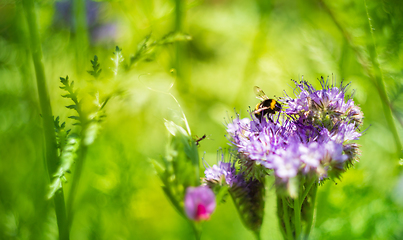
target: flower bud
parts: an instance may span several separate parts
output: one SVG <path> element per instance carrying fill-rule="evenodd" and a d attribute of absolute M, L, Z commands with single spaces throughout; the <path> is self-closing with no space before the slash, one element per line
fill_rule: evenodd
<path fill-rule="evenodd" d="M 208 220 L 215 209 L 216 205 L 215 196 L 212 190 L 206 186 L 201 186 L 197 187 L 188 187 L 186 191 L 184 206 L 185 204 L 185 210 L 186 214 L 189 219 L 197 221 L 204 220 Z"/>

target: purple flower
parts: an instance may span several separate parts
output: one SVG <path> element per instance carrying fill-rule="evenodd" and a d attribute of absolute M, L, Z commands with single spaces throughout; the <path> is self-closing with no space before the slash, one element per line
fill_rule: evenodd
<path fill-rule="evenodd" d="M 196 221 L 204 220 L 208 220 L 215 209 L 216 205 L 215 196 L 212 190 L 206 186 L 200 186 L 198 187 L 188 187 L 186 191 L 185 199 L 184 204 L 186 214 L 189 219 Z"/>
<path fill-rule="evenodd" d="M 219 160 L 218 165 L 213 165 L 212 167 L 206 168 L 205 173 L 205 179 L 204 179 L 206 182 L 215 184 L 216 183 L 220 183 L 220 185 L 223 185 L 223 182 L 231 187 L 236 179 L 236 170 L 234 164 L 235 163 L 228 162 L 224 162 L 220 161 Z"/>
<path fill-rule="evenodd" d="M 341 121 L 348 122 L 354 122 L 357 127 L 362 124 L 363 115 L 359 107 L 355 105 L 353 99 L 349 98 L 346 102 L 346 91 L 348 84 L 344 86 L 342 84 L 338 87 L 329 84 L 327 80 L 326 81 L 322 78 L 320 82 L 323 88 L 317 91 L 312 85 L 305 81 L 298 83 L 294 81 L 296 85 L 294 92 L 297 92 L 296 98 L 292 98 L 286 95 L 283 100 L 287 107 L 284 112 L 290 116 L 294 116 L 298 117 L 300 122 L 302 122 L 306 125 L 317 125 L 318 128 L 325 127 L 330 130 Z"/>
<path fill-rule="evenodd" d="M 363 115 L 359 107 L 355 105 L 352 98 L 346 98 L 346 86 L 341 85 L 337 87 L 330 84 L 322 78 L 321 83 L 322 89 L 317 90 L 306 81 L 296 82 L 296 97 L 292 98 L 287 95 L 282 99 L 283 109 L 274 120 L 272 115 L 268 115 L 260 121 L 251 116 L 251 118 L 240 119 L 239 116 L 229 124 L 227 130 L 230 141 L 236 148 L 241 169 L 254 169 L 255 164 L 273 170 L 277 180 L 281 185 L 286 186 L 291 178 L 301 175 L 315 175 L 321 180 L 328 178 L 339 178 L 340 174 L 356 160 L 359 154 L 358 145 L 352 142 L 362 136 L 358 129 L 362 124 Z M 250 177 L 248 171 L 245 176 Z"/>
<path fill-rule="evenodd" d="M 261 121 L 254 119 L 251 120 L 247 118 L 242 119 L 236 118 L 228 126 L 227 132 L 229 133 L 230 141 L 235 145 L 237 152 L 244 156 L 246 160 L 250 160 L 263 165 L 267 168 L 273 168 L 273 164 L 271 156 L 281 149 L 286 142 L 289 136 L 293 133 L 295 126 L 288 119 L 281 122 L 275 123 L 272 121 L 265 121 L 265 118 Z"/>

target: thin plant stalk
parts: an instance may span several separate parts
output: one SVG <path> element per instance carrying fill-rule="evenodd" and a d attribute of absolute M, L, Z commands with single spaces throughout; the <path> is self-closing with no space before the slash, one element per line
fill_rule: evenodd
<path fill-rule="evenodd" d="M 192 221 L 190 221 L 190 223 L 194 232 L 195 236 L 195 238 L 196 240 L 200 240 L 201 239 L 201 235 L 202 233 L 200 223 L 196 223 Z"/>
<path fill-rule="evenodd" d="M 370 50 L 370 58 L 375 71 L 374 77 L 376 81 L 377 90 L 381 98 L 385 116 L 388 123 L 390 129 L 394 137 L 397 150 L 399 156 L 402 147 L 399 135 L 393 118 L 391 109 L 391 105 L 386 92 L 384 80 L 384 76 L 379 61 L 379 57 L 375 41 L 373 28 L 370 17 L 366 0 L 364 0 L 366 12 L 372 40 L 372 44 L 369 46 Z"/>
<path fill-rule="evenodd" d="M 320 0 L 320 2 L 342 34 L 345 39 L 360 61 L 362 67 L 366 74 L 370 76 L 372 81 L 376 88 L 380 97 L 383 106 L 384 114 L 390 130 L 393 136 L 397 150 L 397 154 L 400 155 L 401 154 L 402 146 L 401 142 L 392 114 L 393 107 L 388 98 L 386 93 L 383 74 L 379 63 L 378 54 L 376 48 L 373 30 L 371 22 L 369 15 L 366 1 L 364 1 L 371 34 L 372 39 L 372 43 L 369 47 L 370 59 L 374 69 L 374 74 L 370 68 L 370 65 L 366 64 L 366 58 L 362 52 L 360 51 L 358 47 L 354 45 L 352 38 L 349 32 L 345 29 L 332 11 L 324 0 Z M 399 118 L 398 120 L 403 124 L 403 123 Z"/>
<path fill-rule="evenodd" d="M 174 45 L 175 50 L 174 67 L 176 71 L 176 75 L 181 84 L 176 85 L 180 88 L 180 92 L 185 94 L 189 94 L 189 85 L 186 74 L 187 69 L 186 64 L 187 66 L 186 59 L 185 50 L 186 46 L 184 42 L 175 42 Z M 174 0 L 175 8 L 175 15 L 174 28 L 176 33 L 182 33 L 184 30 L 185 8 L 186 1 L 182 0 Z"/>
<path fill-rule="evenodd" d="M 86 12 L 86 0 L 73 0 L 73 7 L 74 27 L 76 35 L 75 37 L 76 49 L 76 54 L 77 62 L 76 60 L 77 73 L 81 73 L 79 72 L 82 71 L 82 66 L 85 65 L 85 61 L 86 51 L 88 47 L 88 28 Z"/>
<path fill-rule="evenodd" d="M 304 187 L 304 191 L 297 197 L 290 202 L 287 200 L 287 196 L 277 196 L 278 202 L 278 215 L 281 229 L 284 239 L 289 240 L 293 240 L 308 239 L 312 225 L 314 216 L 315 208 L 315 203 L 317 188 L 317 179 L 315 178 L 309 179 L 311 180 L 301 182 L 301 191 Z"/>
<path fill-rule="evenodd" d="M 300 238 L 301 228 L 301 209 L 299 201 L 299 198 L 295 198 L 294 201 L 294 215 L 295 233 L 295 239 L 299 239 Z"/>
<path fill-rule="evenodd" d="M 71 186 L 67 200 L 67 225 L 69 230 L 71 229 L 72 221 L 73 223 L 74 213 L 74 202 L 76 198 L 78 186 L 80 181 L 86 155 L 88 147 L 84 144 L 83 143 L 80 147 L 76 161 L 76 163 L 73 177 L 71 182 Z M 84 130 L 81 131 L 84 133 Z M 85 139 L 85 137 L 82 138 Z"/>
<path fill-rule="evenodd" d="M 304 240 L 307 240 L 309 236 L 313 223 L 314 215 L 316 207 L 315 205 L 316 203 L 316 196 L 318 185 L 318 184 L 315 180 L 313 185 L 311 185 L 310 190 L 309 192 L 312 200 L 311 203 L 312 207 L 309 213 L 308 217 L 307 224 L 304 230 Z"/>
<path fill-rule="evenodd" d="M 287 238 L 290 240 L 294 239 L 293 238 L 292 232 L 290 224 L 289 208 L 287 208 L 288 204 L 287 205 L 287 201 L 285 197 L 282 197 L 282 203 L 284 219 L 283 220 L 285 225 Z"/>
<path fill-rule="evenodd" d="M 254 233 L 256 240 L 261 240 L 260 232 L 254 232 Z"/>
<path fill-rule="evenodd" d="M 57 169 L 58 159 L 56 138 L 54 128 L 53 116 L 50 101 L 49 94 L 47 89 L 46 78 L 44 68 L 42 61 L 42 51 L 34 6 L 33 0 L 22 0 L 22 3 L 24 10 L 30 36 L 28 40 L 30 43 L 32 59 L 34 65 L 39 101 L 41 112 L 45 143 L 45 159 L 46 157 L 45 165 L 46 166 L 50 180 Z M 60 240 L 69 240 L 69 233 L 66 227 L 67 220 L 65 206 L 63 188 L 62 190 L 57 191 L 54 196 L 55 210 Z"/>

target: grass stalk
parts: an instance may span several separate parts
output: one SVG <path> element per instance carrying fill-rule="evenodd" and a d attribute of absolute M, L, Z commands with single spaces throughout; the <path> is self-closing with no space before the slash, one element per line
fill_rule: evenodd
<path fill-rule="evenodd" d="M 45 167 L 48 172 L 50 181 L 57 169 L 58 159 L 56 138 L 54 128 L 53 116 L 50 101 L 49 94 L 47 88 L 46 78 L 44 68 L 42 61 L 42 51 L 34 6 L 33 0 L 22 0 L 23 7 L 28 27 L 29 35 L 28 40 L 30 44 L 32 58 L 34 66 L 40 107 L 41 111 L 45 145 Z M 69 234 L 66 227 L 67 220 L 66 215 L 63 188 L 55 193 L 54 200 L 56 217 L 59 233 L 59 240 L 65 240 L 69 239 Z"/>

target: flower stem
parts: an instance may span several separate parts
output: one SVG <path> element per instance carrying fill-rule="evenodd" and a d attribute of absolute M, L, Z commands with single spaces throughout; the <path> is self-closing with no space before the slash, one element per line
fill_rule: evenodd
<path fill-rule="evenodd" d="M 308 187 L 307 185 L 302 195 L 302 197 L 300 203 L 300 207 L 302 207 L 302 205 L 305 199 L 310 191 L 310 190 L 314 184 L 316 179 L 314 178 L 312 178 L 311 182 L 310 180 Z"/>
<path fill-rule="evenodd" d="M 308 219 L 304 232 L 304 239 L 307 240 L 309 236 L 310 232 L 313 223 L 315 208 L 316 210 L 315 203 L 317 190 L 318 184 L 316 180 L 315 179 L 314 183 L 311 188 L 309 193 L 310 195 L 311 202 L 310 203 L 311 207 L 310 211 L 308 215 Z"/>
<path fill-rule="evenodd" d="M 201 238 L 201 227 L 200 223 L 197 223 L 190 221 L 190 223 L 194 232 L 196 240 L 200 240 Z"/>
<path fill-rule="evenodd" d="M 286 231 L 287 236 L 289 240 L 292 240 L 293 238 L 293 237 L 290 225 L 290 221 L 289 214 L 287 206 L 287 201 L 284 196 L 283 198 L 282 196 L 282 201 L 283 211 L 284 219 L 283 220 L 285 225 Z"/>
<path fill-rule="evenodd" d="M 34 8 L 34 4 L 33 0 L 22 0 L 22 3 L 24 10 L 29 32 L 29 36 L 28 40 L 30 43 L 32 58 L 35 70 L 39 101 L 41 111 L 46 149 L 46 156 L 45 167 L 47 169 L 50 180 L 57 169 L 58 158 L 56 138 L 54 128 L 53 116 L 50 102 L 50 98 L 48 93 L 45 73 L 42 61 L 42 49 L 41 47 L 39 33 L 36 20 L 36 14 Z M 69 233 L 66 226 L 67 220 L 66 215 L 63 188 L 55 193 L 54 199 L 56 216 L 59 233 L 59 239 L 64 240 L 69 240 Z"/>
<path fill-rule="evenodd" d="M 294 215 L 295 233 L 295 239 L 299 239 L 300 238 L 301 228 L 301 209 L 299 199 L 298 197 L 294 199 Z"/>
<path fill-rule="evenodd" d="M 261 240 L 260 232 L 254 232 L 254 234 L 256 238 L 256 240 Z"/>

